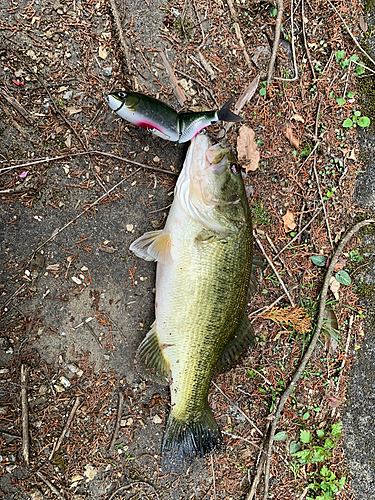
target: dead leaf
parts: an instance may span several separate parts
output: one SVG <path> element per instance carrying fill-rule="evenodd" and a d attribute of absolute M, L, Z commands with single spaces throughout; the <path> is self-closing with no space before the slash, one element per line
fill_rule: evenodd
<path fill-rule="evenodd" d="M 338 282 L 334 276 L 332 276 L 330 280 L 330 288 L 336 300 L 339 300 L 339 295 L 338 291 L 340 287 L 340 283 Z"/>
<path fill-rule="evenodd" d="M 334 311 L 331 307 L 326 306 L 324 310 L 324 327 L 323 332 L 325 340 L 327 350 L 333 355 L 338 345 L 338 334 L 339 336 L 338 327 L 338 321 L 336 315 Z"/>
<path fill-rule="evenodd" d="M 106 48 L 101 45 L 99 45 L 99 49 L 98 54 L 100 58 L 104 60 L 107 59 L 108 55 Z"/>
<path fill-rule="evenodd" d="M 66 108 L 66 109 L 70 116 L 71 115 L 76 114 L 82 112 L 82 108 L 74 106 L 70 106 Z"/>
<path fill-rule="evenodd" d="M 333 408 L 337 408 L 340 404 L 340 402 L 336 397 L 331 395 L 327 395 L 326 398 L 328 401 L 328 405 Z"/>
<path fill-rule="evenodd" d="M 294 136 L 293 132 L 293 128 L 290 127 L 286 128 L 286 129 L 284 133 L 285 137 L 289 140 L 290 144 L 297 150 L 300 144 L 300 143 L 299 139 Z"/>
<path fill-rule="evenodd" d="M 367 32 L 368 28 L 368 26 L 365 20 L 363 15 L 361 14 L 359 17 L 359 25 L 361 29 L 363 32 Z"/>
<path fill-rule="evenodd" d="M 239 128 L 239 134 L 237 140 L 237 150 L 238 158 L 244 162 L 243 166 L 246 172 L 251 171 L 255 171 L 258 167 L 260 156 L 258 149 L 257 143 L 255 139 L 255 135 L 254 130 L 247 126 L 244 125 Z"/>
<path fill-rule="evenodd" d="M 336 264 L 334 270 L 335 273 L 342 270 L 346 267 L 347 261 L 344 259 L 340 258 Z"/>
<path fill-rule="evenodd" d="M 296 121 L 301 123 L 305 123 L 305 121 L 302 116 L 296 113 L 293 116 L 292 114 L 292 119 Z"/>
<path fill-rule="evenodd" d="M 100 245 L 98 249 L 101 251 L 105 252 L 106 253 L 113 253 L 118 249 L 104 245 Z"/>
<path fill-rule="evenodd" d="M 284 229 L 286 233 L 292 231 L 296 228 L 296 224 L 294 220 L 294 216 L 293 213 L 288 210 L 287 211 L 287 212 L 282 218 L 284 222 Z"/>

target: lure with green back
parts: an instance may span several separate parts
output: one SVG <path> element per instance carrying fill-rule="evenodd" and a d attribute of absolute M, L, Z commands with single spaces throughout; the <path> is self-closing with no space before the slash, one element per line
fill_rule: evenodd
<path fill-rule="evenodd" d="M 195 457 L 202 456 L 223 444 L 221 434 L 208 402 L 208 390 L 215 370 L 228 369 L 248 346 L 253 337 L 253 330 L 245 312 L 252 269 L 252 227 L 248 202 L 240 169 L 234 161 L 230 147 L 224 143 L 214 145 L 207 135 L 201 133 L 192 139 L 182 171 L 178 179 L 173 203 L 163 230 L 146 233 L 129 246 L 137 256 L 157 262 L 155 321 L 137 352 L 137 359 L 156 380 L 170 383 L 171 408 L 162 448 L 163 462 L 167 470 L 180 470 Z"/>
<path fill-rule="evenodd" d="M 172 108 L 161 101 L 146 95 L 137 93 L 120 91 L 121 92 L 113 92 L 107 96 L 106 100 L 110 108 L 118 114 L 119 116 L 133 124 L 151 131 L 154 134 L 168 140 L 182 143 L 188 141 L 206 127 L 221 120 L 225 121 L 238 122 L 242 120 L 239 116 L 229 111 L 233 100 L 228 101 L 220 110 L 197 112 L 186 112 L 178 113 Z"/>

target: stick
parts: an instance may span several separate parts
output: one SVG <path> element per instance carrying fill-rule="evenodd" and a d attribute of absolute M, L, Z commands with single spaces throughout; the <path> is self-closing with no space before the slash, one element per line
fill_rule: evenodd
<path fill-rule="evenodd" d="M 129 484 L 119 488 L 110 496 L 109 500 L 113 500 L 113 499 L 116 495 L 122 491 L 130 488 L 136 485 L 144 485 L 148 487 L 153 490 L 153 492 L 158 500 L 160 500 L 160 498 L 154 486 L 147 482 L 143 481 L 138 481 L 130 483 Z"/>
<path fill-rule="evenodd" d="M 375 219 L 369 219 L 360 222 L 350 229 L 338 246 L 333 256 L 325 277 L 321 293 L 318 319 L 315 331 L 309 346 L 305 353 L 299 366 L 292 380 L 282 395 L 276 411 L 274 419 L 271 425 L 267 453 L 267 458 L 265 474 L 265 484 L 263 500 L 267 500 L 269 486 L 270 465 L 273 441 L 276 430 L 279 417 L 284 406 L 297 383 L 307 364 L 317 343 L 320 334 L 324 319 L 324 314 L 326 303 L 326 299 L 330 282 L 330 277 L 341 254 L 344 248 L 353 236 L 356 233 L 363 227 L 371 223 L 375 223 Z"/>
<path fill-rule="evenodd" d="M 260 430 L 242 410 L 239 406 L 228 397 L 216 383 L 212 381 L 212 383 L 227 400 L 228 400 L 234 407 L 235 405 L 238 410 L 244 417 L 253 427 L 262 437 L 263 435 L 263 434 Z"/>
<path fill-rule="evenodd" d="M 109 190 L 107 191 L 94 202 L 91 204 L 79 214 L 63 226 L 63 227 L 55 229 L 50 237 L 36 249 L 33 253 L 31 258 L 33 258 L 36 253 L 50 241 L 54 240 L 58 234 L 68 227 L 89 210 L 97 204 L 111 192 L 133 175 L 140 171 L 140 168 L 133 172 L 123 179 Z"/>
<path fill-rule="evenodd" d="M 273 72 L 276 60 L 279 43 L 280 39 L 281 27 L 283 11 L 283 0 L 276 0 L 278 12 L 276 17 L 275 34 L 273 47 L 270 61 L 268 69 L 267 79 L 266 86 L 269 87 L 271 82 Z"/>
<path fill-rule="evenodd" d="M 139 86 L 137 81 L 131 68 L 131 60 L 130 51 L 123 33 L 121 22 L 119 14 L 115 0 L 110 0 L 110 4 L 113 16 L 115 22 L 121 45 L 123 49 L 125 59 L 127 68 L 129 75 L 132 78 L 135 90 L 139 90 Z"/>
<path fill-rule="evenodd" d="M 316 168 L 317 158 L 316 154 L 314 155 L 313 168 L 314 172 L 318 189 L 321 202 L 322 206 L 325 216 L 325 218 L 328 234 L 330 242 L 331 248 L 333 248 L 333 242 L 327 213 L 322 194 L 319 179 Z M 322 98 L 321 98 L 318 105 L 317 113 L 316 117 L 314 135 L 316 139 L 317 142 L 318 140 L 317 134 L 318 132 L 318 127 L 319 117 L 322 100 Z"/>
<path fill-rule="evenodd" d="M 41 472 L 37 471 L 36 474 L 50 489 L 54 495 L 55 494 L 58 498 L 60 500 L 65 500 L 65 499 L 55 487 Z"/>
<path fill-rule="evenodd" d="M 118 409 L 117 414 L 116 423 L 111 442 L 108 449 L 108 453 L 110 457 L 113 457 L 114 453 L 114 446 L 118 436 L 121 420 L 122 410 L 123 412 L 124 395 L 122 391 L 119 391 Z"/>
<path fill-rule="evenodd" d="M 179 85 L 176 77 L 174 73 L 171 65 L 169 62 L 165 52 L 163 50 L 160 54 L 160 55 L 162 59 L 167 73 L 170 79 L 172 86 L 173 91 L 181 107 L 185 105 L 184 104 L 186 97 L 183 91 Z"/>
<path fill-rule="evenodd" d="M 28 404 L 28 398 L 27 389 L 29 369 L 27 365 L 21 364 L 21 397 L 22 419 L 22 455 L 26 465 L 29 465 L 29 451 L 30 447 L 29 440 L 29 427 Z"/>
<path fill-rule="evenodd" d="M 292 306 L 292 307 L 296 307 L 295 306 L 294 302 L 287 289 L 284 283 L 275 267 L 273 263 L 266 253 L 259 239 L 255 233 L 254 231 L 253 233 L 254 237 L 258 245 L 266 259 L 268 263 L 277 277 L 280 283 Z"/>
<path fill-rule="evenodd" d="M 213 490 L 214 500 L 218 499 L 217 498 L 216 493 L 216 487 L 215 472 L 213 460 L 213 456 L 211 453 L 210 457 L 211 465 L 212 476 L 213 484 Z"/>
<path fill-rule="evenodd" d="M 62 159 L 69 157 L 74 157 L 87 155 L 94 154 L 105 156 L 138 166 L 147 169 L 176 176 L 178 176 L 178 173 L 143 164 L 135 161 L 124 158 L 120 156 L 109 153 L 103 151 L 95 150 L 89 150 L 84 152 L 74 153 L 70 153 L 63 155 L 55 157 L 36 160 L 31 162 L 11 166 L 0 169 L 0 176 L 2 172 L 11 170 L 16 168 L 27 167 L 37 164 L 45 163 Z"/>
<path fill-rule="evenodd" d="M 250 70 L 251 68 L 251 61 L 248 53 L 245 46 L 241 33 L 241 31 L 238 20 L 238 17 L 232 0 L 227 0 L 227 3 L 229 7 L 234 23 L 235 32 L 240 46 L 243 51 L 244 57 L 247 65 Z"/>
<path fill-rule="evenodd" d="M 294 81 L 298 79 L 298 71 L 296 57 L 295 49 L 294 36 L 294 19 L 293 4 L 293 0 L 291 0 L 291 11 L 290 15 L 291 27 L 291 40 L 293 59 L 294 73 L 294 77 L 292 78 L 280 78 L 278 77 L 274 79 L 280 80 L 286 82 L 290 82 Z"/>
<path fill-rule="evenodd" d="M 80 403 L 80 398 L 76 396 L 76 399 L 68 418 L 68 419 L 58 440 L 53 447 L 52 451 L 49 457 L 49 460 L 52 460 L 53 456 L 59 449 L 67 432 L 76 412 Z"/>
<path fill-rule="evenodd" d="M 33 124 L 33 118 L 27 110 L 17 101 L 12 97 L 8 95 L 4 89 L 0 89 L 0 93 L 8 103 L 12 105 L 26 120 L 29 124 Z"/>
<path fill-rule="evenodd" d="M 305 17 L 304 4 L 304 0 L 301 1 L 302 15 L 302 20 L 303 36 L 304 44 L 311 70 L 314 81 L 316 78 L 316 76 L 311 58 L 307 43 L 307 40 L 305 26 L 305 20 L 304 22 Z"/>

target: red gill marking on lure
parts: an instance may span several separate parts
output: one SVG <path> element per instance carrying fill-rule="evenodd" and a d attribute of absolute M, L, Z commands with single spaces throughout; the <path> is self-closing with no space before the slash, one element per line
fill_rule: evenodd
<path fill-rule="evenodd" d="M 157 124 L 150 122 L 145 121 L 141 121 L 139 122 L 135 122 L 136 125 L 142 128 L 147 130 L 154 129 L 158 130 L 159 132 L 164 133 L 164 132 Z"/>

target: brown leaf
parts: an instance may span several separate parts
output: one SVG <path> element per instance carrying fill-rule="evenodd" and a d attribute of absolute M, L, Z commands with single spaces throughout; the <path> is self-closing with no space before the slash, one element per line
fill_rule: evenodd
<path fill-rule="evenodd" d="M 282 218 L 284 222 L 284 228 L 285 232 L 288 232 L 292 231 L 296 228 L 296 224 L 294 220 L 294 216 L 293 213 L 288 210 L 287 211 L 287 212 Z"/>
<path fill-rule="evenodd" d="M 359 17 L 359 25 L 361 29 L 363 32 L 367 32 L 368 28 L 368 26 L 365 20 L 363 15 L 361 14 Z"/>
<path fill-rule="evenodd" d="M 340 287 L 340 283 L 338 282 L 334 276 L 333 275 L 330 279 L 330 288 L 336 300 L 339 300 L 339 296 L 340 298 L 338 291 Z"/>
<path fill-rule="evenodd" d="M 246 172 L 251 171 L 255 171 L 258 167 L 260 157 L 254 131 L 249 127 L 244 125 L 239 128 L 239 134 L 237 140 L 237 150 L 238 158 L 244 162 L 243 168 L 245 168 Z"/>
<path fill-rule="evenodd" d="M 300 144 L 300 143 L 299 139 L 294 136 L 293 132 L 293 128 L 290 127 L 286 128 L 286 129 L 284 133 L 285 137 L 289 140 L 290 144 L 297 150 Z"/>
<path fill-rule="evenodd" d="M 304 118 L 300 115 L 296 113 L 297 114 L 292 115 L 292 119 L 293 119 L 298 122 L 302 123 L 306 123 L 305 122 Z"/>
<path fill-rule="evenodd" d="M 330 306 L 326 306 L 324 312 L 324 327 L 323 332 L 325 340 L 326 347 L 332 356 L 333 355 L 338 345 L 338 339 L 339 333 L 338 328 L 339 330 L 338 321 L 336 315 L 334 311 Z"/>

